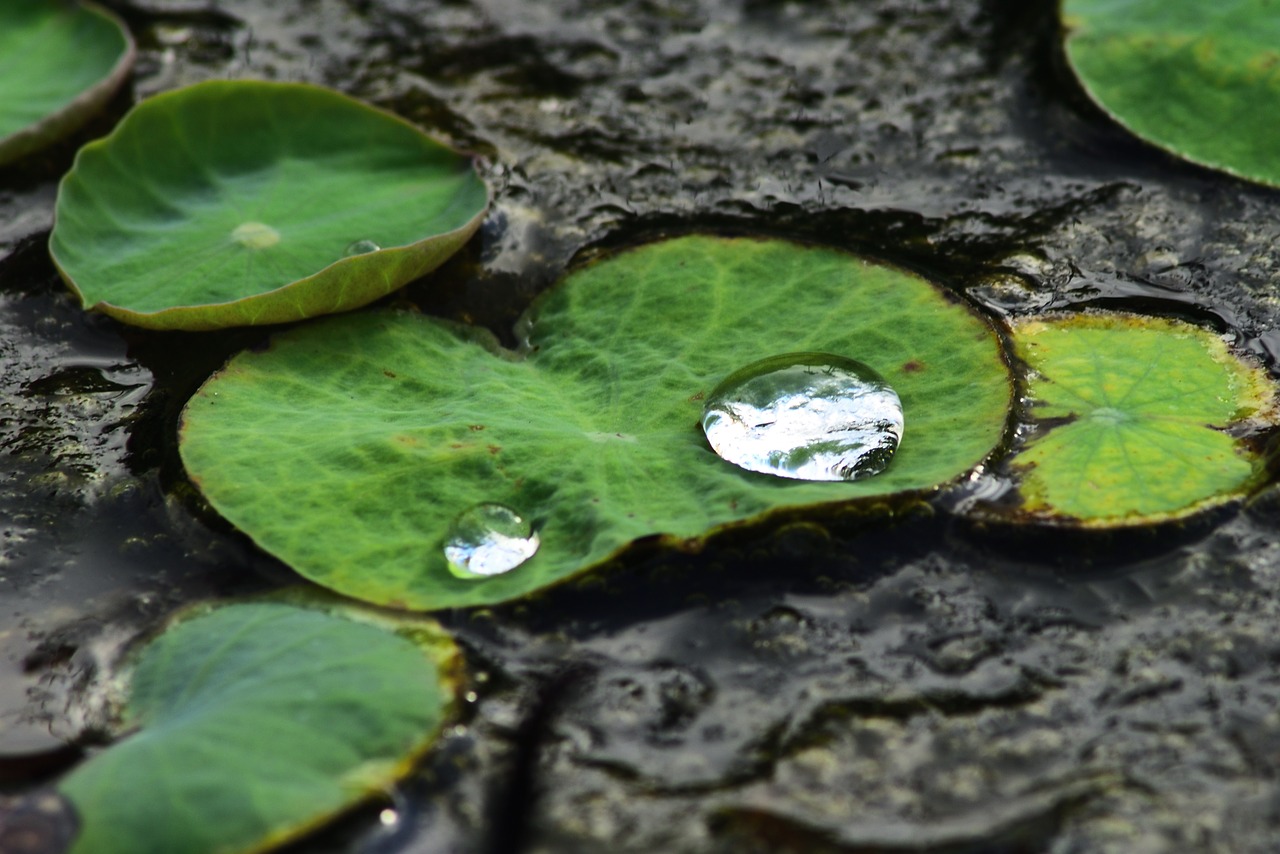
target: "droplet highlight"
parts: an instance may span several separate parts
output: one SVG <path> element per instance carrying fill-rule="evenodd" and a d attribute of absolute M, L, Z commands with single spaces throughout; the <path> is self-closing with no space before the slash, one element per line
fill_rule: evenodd
<path fill-rule="evenodd" d="M 264 223 L 251 221 L 243 223 L 232 230 L 231 235 L 232 239 L 246 248 L 259 250 L 271 247 L 279 243 L 281 238 L 280 233 L 272 227 Z"/>
<path fill-rule="evenodd" d="M 900 442 L 904 426 L 902 406 L 898 395 L 873 368 L 852 359 L 825 353 L 804 352 L 773 356 L 746 366 L 727 377 L 706 397 L 701 425 L 712 448 L 723 459 L 744 469 L 785 478 L 814 481 L 849 481 L 878 474 L 887 468 Z"/>
<path fill-rule="evenodd" d="M 372 240 L 364 239 L 351 242 L 344 250 L 343 257 L 351 257 L 379 251 L 381 246 Z"/>
<path fill-rule="evenodd" d="M 444 552 L 450 571 L 456 576 L 467 579 L 487 578 L 509 572 L 524 563 L 538 551 L 540 540 L 531 523 L 507 506 L 497 503 L 482 503 L 469 508 L 456 518 L 447 533 Z"/>

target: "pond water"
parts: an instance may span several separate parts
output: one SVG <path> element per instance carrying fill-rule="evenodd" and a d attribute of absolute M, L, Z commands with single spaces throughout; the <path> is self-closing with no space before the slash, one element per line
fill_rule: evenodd
<path fill-rule="evenodd" d="M 486 158 L 496 205 L 477 238 L 441 270 L 398 295 L 437 315 L 487 326 L 513 345 L 512 322 L 569 264 L 613 247 L 689 230 L 775 234 L 847 248 L 922 272 L 1000 318 L 1054 309 L 1121 307 L 1204 323 L 1271 368 L 1280 342 L 1280 194 L 1181 164 L 1128 138 L 1087 102 L 1062 66 L 1054 2 L 999 0 L 279 0 L 114 2 L 142 48 L 132 87 L 76 139 L 0 172 L 0 448 L 0 787 L 30 793 L 102 741 L 101 683 L 121 646 L 187 601 L 273 589 L 295 578 L 204 507 L 176 460 L 175 423 L 183 402 L 220 362 L 268 333 L 146 334 L 79 310 L 45 254 L 56 184 L 80 143 L 106 132 L 135 99 L 214 76 L 320 82 L 385 107 Z M 1280 603 L 1280 492 L 1268 487 L 1249 503 L 1184 526 L 1112 536 L 1020 530 L 974 521 L 963 512 L 974 495 L 1001 491 L 1000 478 L 982 472 L 943 498 L 843 510 L 718 541 L 698 555 L 641 554 L 591 580 L 508 606 L 444 615 L 465 646 L 473 678 L 459 720 L 405 786 L 290 850 L 386 852 L 489 851 L 1270 851 L 1280 822 Z"/>

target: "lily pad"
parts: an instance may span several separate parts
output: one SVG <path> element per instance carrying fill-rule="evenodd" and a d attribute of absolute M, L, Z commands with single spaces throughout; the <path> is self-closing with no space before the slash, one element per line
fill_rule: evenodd
<path fill-rule="evenodd" d="M 1271 118 L 1280 111 L 1280 15 L 1269 0 L 1063 0 L 1062 12 L 1067 30 L 1066 49 L 1068 60 L 1091 98 L 1116 120 L 1139 137 L 1191 161 L 1271 185 L 1280 185 L 1280 143 Z"/>
<path fill-rule="evenodd" d="M 138 730 L 82 764 L 59 783 L 58 790 L 73 802 L 83 827 L 71 851 L 98 854 L 170 854 L 182 851 L 261 851 L 306 831 L 353 804 L 385 790 L 433 740 L 453 690 L 448 673 L 455 650 L 438 629 L 418 625 L 412 639 L 392 633 L 387 626 L 285 604 L 247 603 L 226 606 L 179 622 L 140 652 L 132 671 L 124 724 Z"/>
<path fill-rule="evenodd" d="M 84 147 L 60 185 L 50 249 L 55 264 L 85 305 L 132 324 L 153 328 L 193 330 L 287 322 L 364 305 L 431 271 L 461 247 L 480 225 L 489 196 L 470 159 L 444 146 L 400 118 L 327 89 L 307 85 L 243 81 L 212 81 L 154 96 L 135 107 L 109 136 Z"/>
<path fill-rule="evenodd" d="M 520 324 L 529 341 L 520 354 L 502 350 L 489 333 L 403 312 L 360 313 L 277 335 L 269 351 L 238 354 L 193 397 L 182 416 L 181 454 L 190 476 L 217 510 L 264 548 L 313 581 L 369 602 L 418 609 L 477 605 L 515 598 L 607 560 L 638 538 L 662 534 L 669 544 L 695 547 L 710 531 L 781 509 L 924 489 L 953 479 L 983 460 L 1002 437 L 1012 389 L 999 342 L 990 325 L 950 294 L 915 276 L 837 251 L 774 241 L 693 236 L 641 247 L 576 271 L 546 295 Z M 743 470 L 715 456 L 699 426 L 705 398 L 726 376 L 764 357 L 792 351 L 819 351 L 857 360 L 877 371 L 901 397 L 906 429 L 892 462 L 882 474 L 837 484 L 789 480 Z M 443 551 L 453 521 L 474 507 L 498 504 L 531 523 L 541 542 L 534 556 L 505 574 L 461 579 L 450 571 Z"/>
<path fill-rule="evenodd" d="M 1096 526 L 1130 525 L 1168 520 L 1235 499 L 1257 484 L 1264 471 L 1261 459 L 1226 429 L 1264 426 L 1274 420 L 1275 389 L 1263 371 L 1234 356 L 1219 336 L 1180 321 L 1115 314 L 1040 318 L 1020 321 L 1013 327 L 1016 350 L 1033 371 L 1029 386 L 1034 416 L 1046 429 L 1012 460 L 1023 472 L 1021 489 L 1027 511 L 1049 519 L 1073 520 Z"/>
<path fill-rule="evenodd" d="M 133 41 L 124 25 L 112 14 L 94 4 L 35 0 L 6 0 L 0 7 L 0 163 L 10 162 L 73 132 L 106 103 L 127 77 L 136 55 Z"/>

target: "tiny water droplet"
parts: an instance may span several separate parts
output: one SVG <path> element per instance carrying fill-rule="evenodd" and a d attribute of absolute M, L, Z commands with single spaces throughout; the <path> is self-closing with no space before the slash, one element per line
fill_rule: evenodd
<path fill-rule="evenodd" d="M 375 252 L 381 249 L 380 245 L 371 240 L 365 239 L 360 239 L 350 243 L 344 250 L 343 257 L 350 257 Z"/>
<path fill-rule="evenodd" d="M 474 579 L 503 574 L 521 565 L 537 552 L 540 542 L 538 534 L 532 530 L 532 525 L 509 507 L 496 503 L 481 503 L 466 510 L 455 519 L 447 534 L 444 551 L 451 572 L 460 578 Z"/>
<path fill-rule="evenodd" d="M 268 248 L 279 243 L 281 239 L 280 233 L 272 227 L 264 223 L 251 221 L 243 223 L 231 231 L 231 238 L 246 248 L 258 250 Z"/>
<path fill-rule="evenodd" d="M 903 413 L 898 395 L 873 369 L 852 359 L 824 353 L 805 352 L 779 355 L 758 361 L 731 374 L 706 397 L 701 424 L 711 446 L 720 457 L 744 469 L 792 479 L 819 481 L 846 481 L 878 474 L 889 465 L 903 433 Z"/>

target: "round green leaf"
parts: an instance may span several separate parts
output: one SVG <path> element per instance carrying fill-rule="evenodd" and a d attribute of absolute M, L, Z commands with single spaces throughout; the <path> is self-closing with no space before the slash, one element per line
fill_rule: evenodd
<path fill-rule="evenodd" d="M 1026 510 L 1050 519 L 1069 518 L 1093 525 L 1137 524 L 1170 519 L 1231 500 L 1254 485 L 1262 473 L 1262 462 L 1241 442 L 1222 430 L 1248 420 L 1263 421 L 1274 417 L 1274 388 L 1263 371 L 1234 357 L 1219 336 L 1182 322 L 1126 315 L 1079 315 L 1018 321 L 1013 330 L 1016 349 L 1032 370 L 1029 388 L 1036 419 L 1051 424 L 1012 460 L 1023 471 L 1022 490 Z"/>
<path fill-rule="evenodd" d="M 433 739 L 452 689 L 440 668 L 453 649 L 442 647 L 439 630 L 419 629 L 413 641 L 378 625 L 285 604 L 232 604 L 177 624 L 142 650 L 131 675 L 125 725 L 139 730 L 94 756 L 63 779 L 57 788 L 75 804 L 82 826 L 72 854 L 167 854 L 202 851 L 239 852 L 264 850 L 318 824 L 344 808 L 386 789 Z"/>
<path fill-rule="evenodd" d="M 487 191 L 468 158 L 448 149 L 399 118 L 326 89 L 301 84 L 213 81 L 156 96 L 134 107 L 110 136 L 84 147 L 60 186 L 50 249 L 60 273 L 85 304 L 129 323 L 154 328 L 201 329 L 286 322 L 361 306 L 434 269 L 464 244 L 479 226 L 487 205 Z"/>
<path fill-rule="evenodd" d="M 1269 0 L 1063 0 L 1062 10 L 1067 31 L 1066 52 L 1070 63 L 1091 98 L 1132 133 L 1189 160 L 1267 184 L 1280 185 L 1280 140 L 1272 119 L 1280 110 L 1280 14 Z"/>
<path fill-rule="evenodd" d="M 688 237 L 639 248 L 577 271 L 536 304 L 523 325 L 530 342 L 522 355 L 504 351 L 485 333 L 416 315 L 387 312 L 353 315 L 281 334 L 266 353 L 242 352 L 192 398 L 182 418 L 181 453 L 189 474 L 218 512 L 306 577 L 353 597 L 419 610 L 474 605 L 512 599 L 606 560 L 636 538 L 662 533 L 673 543 L 699 538 L 716 528 L 783 508 L 928 488 L 956 477 L 984 459 L 1002 435 L 1011 393 L 1008 372 L 993 328 L 955 298 L 914 276 L 836 251 L 773 241 Z M 715 456 L 699 428 L 704 398 L 725 376 L 762 357 L 792 351 L 823 351 L 855 359 L 876 369 L 899 393 L 906 427 L 899 449 L 885 473 L 851 482 L 813 483 L 752 474 Z M 507 574 L 477 580 L 454 577 L 442 550 L 451 521 L 470 507 L 490 502 L 503 504 L 534 523 L 542 543 L 537 555 Z"/>
<path fill-rule="evenodd" d="M 10 162 L 74 131 L 110 99 L 129 73 L 135 54 L 134 44 L 124 25 L 113 15 L 96 5 L 48 0 L 6 0 L 0 7 L 0 163 Z"/>

